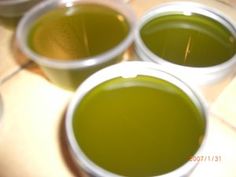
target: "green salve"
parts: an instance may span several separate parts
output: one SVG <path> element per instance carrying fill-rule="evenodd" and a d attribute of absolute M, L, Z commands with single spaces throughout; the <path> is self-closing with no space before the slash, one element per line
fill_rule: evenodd
<path fill-rule="evenodd" d="M 205 132 L 205 119 L 196 106 L 185 93 L 174 85 L 166 81 L 152 77 L 140 75 L 134 78 L 123 78 L 119 77 L 105 82 L 99 85 L 86 94 L 77 107 L 73 117 L 73 129 L 77 142 L 87 157 L 99 166 L 113 173 L 125 176 L 134 177 L 143 177 L 159 175 L 169 172 L 179 167 L 188 161 L 191 156 L 198 150 Z"/>
<path fill-rule="evenodd" d="M 173 63 L 181 65 L 197 67 L 206 67 L 215 65 L 220 64 L 228 60 L 235 54 L 236 50 L 236 39 L 228 29 L 220 23 L 212 19 L 202 15 L 196 14 L 189 15 L 179 14 L 171 14 L 154 18 L 148 22 L 142 27 L 140 32 L 142 40 L 149 49 L 158 56 Z"/>
<path fill-rule="evenodd" d="M 112 48 L 118 44 L 128 35 L 129 29 L 129 25 L 127 19 L 120 13 L 108 7 L 96 4 L 78 4 L 71 7 L 59 7 L 52 10 L 41 16 L 33 25 L 29 33 L 28 43 L 32 50 L 41 55 L 54 59 L 71 60 L 94 56 L 102 53 Z"/>

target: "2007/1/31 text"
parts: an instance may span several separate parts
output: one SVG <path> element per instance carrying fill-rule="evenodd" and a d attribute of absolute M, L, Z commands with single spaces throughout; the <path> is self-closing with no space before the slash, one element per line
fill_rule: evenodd
<path fill-rule="evenodd" d="M 195 156 L 192 156 L 190 159 L 190 161 L 201 162 L 221 162 L 222 160 L 221 156 L 217 155 L 211 155 L 213 156 L 207 155 L 199 155 Z"/>

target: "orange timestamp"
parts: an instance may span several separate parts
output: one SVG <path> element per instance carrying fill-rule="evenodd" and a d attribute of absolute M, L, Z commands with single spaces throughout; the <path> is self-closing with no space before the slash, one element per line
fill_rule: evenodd
<path fill-rule="evenodd" d="M 222 157 L 219 155 L 195 155 L 190 157 L 190 161 L 195 162 L 220 162 L 222 161 Z"/>

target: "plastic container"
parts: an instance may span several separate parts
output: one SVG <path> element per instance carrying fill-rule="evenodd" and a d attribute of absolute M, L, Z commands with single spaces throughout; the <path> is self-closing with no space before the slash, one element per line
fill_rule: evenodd
<path fill-rule="evenodd" d="M 217 90 L 218 85 L 225 85 L 224 82 L 228 83 L 229 80 L 231 80 L 235 73 L 236 61 L 235 49 L 236 31 L 235 24 L 231 17 L 222 11 L 218 9 L 199 2 L 185 2 L 177 1 L 175 2 L 164 3 L 152 8 L 142 16 L 135 34 L 135 41 L 136 51 L 141 60 L 157 63 L 170 70 L 182 78 L 185 79 L 206 91 L 206 96 L 212 93 L 212 90 Z M 169 28 L 171 35 L 166 35 L 163 39 L 157 38 L 153 38 L 157 41 L 156 45 L 167 43 L 167 47 L 164 49 L 166 53 L 171 53 L 172 59 L 171 57 L 160 52 L 154 51 L 147 44 L 144 40 L 144 38 L 141 33 L 142 30 L 155 21 L 159 23 L 158 19 L 162 20 L 172 16 L 181 16 L 182 19 L 173 20 L 169 23 L 156 25 L 155 29 Z M 222 47 L 217 48 L 211 47 L 217 45 L 213 42 L 208 45 L 201 35 L 208 35 L 218 42 L 221 40 L 226 43 L 220 45 L 225 46 L 229 46 L 232 50 L 229 56 L 219 58 L 223 61 L 205 65 L 204 63 L 192 64 L 186 64 L 184 63 L 193 53 L 199 55 L 198 59 L 200 60 L 204 57 L 209 56 L 214 62 L 214 57 L 217 59 L 218 55 L 214 56 L 217 51 L 220 55 L 219 49 Z M 174 57 L 179 55 L 180 52 L 182 52 L 180 59 L 183 63 L 179 63 L 175 61 Z M 176 36 L 172 35 L 174 30 L 185 30 L 184 35 L 176 32 Z M 198 37 L 194 36 L 189 33 L 190 30 L 194 31 L 194 35 L 198 33 L 200 34 Z M 200 16 L 195 22 L 191 21 L 191 18 L 195 18 L 194 15 Z M 184 45 L 183 51 L 178 51 L 179 48 Z M 213 99 L 220 93 L 218 91 L 213 97 Z M 229 40 L 226 42 L 222 40 Z M 153 29 L 155 25 L 152 25 Z M 185 36 L 189 34 L 189 37 Z M 199 39 L 199 42 L 195 41 Z M 195 49 L 197 45 L 198 49 Z"/>
<path fill-rule="evenodd" d="M 18 43 L 23 52 L 31 59 L 40 65 L 40 66 L 50 80 L 57 85 L 63 88 L 71 90 L 75 90 L 80 83 L 91 74 L 96 71 L 104 67 L 122 61 L 122 55 L 130 45 L 133 40 L 133 32 L 136 20 L 135 15 L 129 5 L 125 4 L 120 1 L 100 0 L 60 0 L 58 1 L 46 1 L 37 5 L 37 6 L 32 9 L 23 17 L 18 26 L 16 35 Z M 44 55 L 39 54 L 30 48 L 28 44 L 28 40 L 30 31 L 35 21 L 36 21 L 43 15 L 57 9 L 62 7 L 66 9 L 65 16 L 69 16 L 74 13 L 77 7 L 86 4 L 90 4 L 103 6 L 117 11 L 120 15 L 117 16 L 117 18 L 125 18 L 128 24 L 129 29 L 127 35 L 118 43 L 110 49 L 108 49 L 95 55 L 79 58 L 72 58 L 66 61 L 61 60 L 56 58 L 45 57 Z M 99 31 L 99 23 L 94 28 L 98 28 L 98 33 L 93 35 L 103 35 L 104 31 Z M 117 34 L 113 31 L 108 29 L 106 33 L 114 36 Z M 102 40 L 98 42 L 101 46 L 105 44 Z M 57 49 L 56 53 L 60 53 L 62 51 Z M 96 18 L 95 20 L 91 19 L 95 24 L 96 22 Z M 68 27 L 68 25 L 64 25 L 64 27 Z M 65 37 L 65 41 L 69 38 Z M 79 13 L 78 9 L 76 13 Z M 62 29 L 61 27 L 56 29 Z M 77 47 L 76 45 L 71 47 Z M 63 42 L 59 41 L 64 45 Z M 76 38 L 76 36 L 72 38 Z"/>
<path fill-rule="evenodd" d="M 175 134 L 184 130 L 185 136 L 189 134 L 187 129 L 194 129 L 191 125 L 181 129 L 173 126 L 180 125 L 187 123 L 180 119 L 184 117 L 188 120 L 194 117 L 190 116 L 168 116 L 168 127 L 162 132 L 158 127 L 152 128 L 158 124 L 154 123 L 149 124 L 149 118 L 155 115 L 157 110 L 164 111 L 164 115 L 175 111 L 174 110 L 165 112 L 167 107 L 171 109 L 171 104 L 177 105 L 173 103 L 175 99 L 170 99 L 165 105 L 163 98 L 156 96 L 151 97 L 144 90 L 141 94 L 137 92 L 136 88 L 150 88 L 158 92 L 164 92 L 171 97 L 181 90 L 185 98 L 193 104 L 200 116 L 203 124 L 204 134 L 201 138 L 196 140 L 201 144 L 191 156 L 197 156 L 204 152 L 204 145 L 206 140 L 208 127 L 208 117 L 205 102 L 194 88 L 158 65 L 150 62 L 131 61 L 114 65 L 103 69 L 95 73 L 82 83 L 76 92 L 74 97 L 69 105 L 66 115 L 66 134 L 68 141 L 69 149 L 74 160 L 85 176 L 108 177 L 131 176 L 136 176 L 126 171 L 134 168 L 140 177 L 146 167 L 142 166 L 150 162 L 142 159 L 145 153 L 141 147 L 142 153 L 138 152 L 134 158 L 130 158 L 122 155 L 119 150 L 123 149 L 136 148 L 127 152 L 136 152 L 139 147 L 148 142 L 145 141 L 149 138 L 153 140 L 149 147 L 155 147 L 155 137 L 160 135 L 166 138 L 169 130 L 176 130 Z M 165 173 L 156 175 L 158 172 L 150 173 L 148 169 L 142 176 L 180 177 L 190 174 L 193 169 L 197 165 L 197 161 L 190 161 L 191 157 L 188 157 L 184 163 L 177 168 L 169 171 L 165 171 Z M 110 160 L 113 156 L 118 156 L 118 161 L 113 159 L 108 164 L 113 164 L 116 168 L 126 164 L 124 168 L 126 173 L 121 174 L 108 169 L 95 161 L 87 149 L 92 149 L 88 145 L 84 146 L 82 138 L 89 142 L 98 142 L 91 147 L 95 147 L 96 154 L 103 159 L 107 159 L 104 156 L 108 154 Z M 179 158 L 175 158 L 171 155 L 178 153 L 177 146 L 172 146 L 166 148 L 161 154 L 164 155 L 164 159 L 168 161 L 168 165 Z M 128 89 L 135 88 L 132 93 L 126 93 L 112 95 L 104 94 L 104 92 L 118 89 Z M 87 107 L 91 110 L 87 112 L 96 114 L 96 116 L 88 116 L 85 121 L 78 122 L 79 119 L 83 120 L 85 113 L 79 112 Z M 101 99 L 99 104 L 95 103 L 93 98 L 100 93 L 105 97 Z M 141 163 L 141 167 L 137 165 L 130 169 L 126 162 L 133 159 L 135 165 Z M 102 139 L 108 135 L 114 138 L 114 142 L 109 144 L 110 141 L 103 141 Z M 108 124 L 115 121 L 115 125 L 120 125 L 116 133 L 112 132 L 116 128 Z M 163 144 L 158 148 L 154 148 L 154 152 L 150 157 L 154 157 Z M 151 136 L 138 136 L 144 132 L 149 132 Z M 96 119 L 101 114 L 105 114 L 97 124 Z M 177 138 L 178 143 L 189 142 L 187 139 L 181 140 Z M 156 121 L 162 119 L 161 114 L 156 114 Z M 155 169 L 159 170 L 163 164 L 159 166 L 154 163 Z M 102 135 L 100 138 L 96 137 L 94 141 L 91 139 L 101 133 Z M 117 144 L 120 133 L 122 138 L 121 142 Z M 178 123 L 173 123 L 174 117 L 177 117 Z M 105 126 L 101 125 L 102 120 L 106 120 Z M 89 133 L 83 135 L 83 130 L 88 130 Z M 187 110 L 190 108 L 185 105 L 182 110 Z M 145 120 L 140 124 L 143 126 L 138 126 L 139 120 Z M 156 130 L 155 133 L 150 133 L 149 130 Z M 128 108 L 128 113 L 124 106 L 125 104 Z M 130 133 L 125 132 L 127 127 Z M 120 145 L 122 142 L 126 144 L 124 146 Z M 164 103 L 159 105 L 155 102 Z M 101 107 L 106 103 L 108 106 Z M 125 141 L 129 136 L 130 140 Z M 110 109 L 113 113 L 109 114 Z M 129 98 L 130 94 L 133 99 Z M 133 141 L 138 138 L 137 142 Z M 153 108 L 149 110 L 149 106 Z M 151 114 L 147 113 L 151 110 Z M 89 119 L 93 120 L 89 123 Z M 107 150 L 111 147 L 111 151 Z M 145 99 L 150 98 L 150 101 Z M 166 162 L 162 162 L 167 165 Z"/>

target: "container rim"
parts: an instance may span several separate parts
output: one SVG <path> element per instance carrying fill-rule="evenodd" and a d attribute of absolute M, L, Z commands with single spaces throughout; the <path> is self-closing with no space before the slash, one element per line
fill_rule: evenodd
<path fill-rule="evenodd" d="M 146 61 L 150 61 L 161 64 L 166 67 L 173 70 L 181 71 L 190 71 L 191 73 L 200 74 L 198 73 L 205 74 L 213 74 L 223 70 L 226 70 L 235 66 L 236 66 L 236 52 L 231 58 L 224 62 L 216 65 L 204 67 L 200 67 L 186 66 L 173 63 L 160 57 L 147 48 L 142 39 L 140 33 L 140 31 L 144 25 L 154 18 L 164 15 L 172 13 L 173 14 L 178 14 L 182 13 L 184 14 L 195 13 L 203 15 L 213 19 L 213 20 L 217 21 L 226 27 L 232 34 L 236 38 L 236 26 L 233 20 L 228 16 L 218 9 L 213 7 L 208 6 L 199 2 L 176 1 L 172 2 L 163 3 L 152 8 L 145 12 L 138 23 L 135 32 L 135 47 L 136 51 L 141 58 L 141 59 Z"/>
<path fill-rule="evenodd" d="M 128 61 L 116 64 L 103 69 L 95 73 L 85 80 L 80 86 L 75 93 L 73 98 L 69 104 L 68 109 L 66 113 L 65 124 L 65 128 L 68 146 L 71 154 L 76 163 L 83 169 L 90 174 L 101 177 L 121 177 L 113 173 L 107 171 L 98 166 L 90 160 L 86 156 L 80 148 L 76 140 L 73 132 L 73 128 L 72 124 L 74 111 L 82 99 L 91 89 L 100 84 L 104 82 L 113 78 L 119 77 L 130 78 L 140 75 L 152 76 L 158 78 L 163 79 L 170 82 L 178 87 L 187 95 L 191 98 L 193 102 L 199 110 L 205 122 L 205 135 L 203 139 L 202 143 L 197 151 L 194 155 L 198 155 L 204 151 L 204 149 L 208 133 L 208 114 L 206 101 L 203 97 L 197 90 L 197 89 L 175 76 L 169 71 L 158 65 L 154 63 L 142 61 Z M 157 176 L 160 177 L 173 177 L 180 176 L 190 173 L 196 166 L 198 162 L 190 162 L 190 161 L 182 166 L 168 173 Z"/>
<path fill-rule="evenodd" d="M 130 46 L 133 41 L 134 35 L 134 31 L 136 24 L 136 16 L 132 8 L 126 3 L 122 3 L 122 1 L 98 0 L 58 0 L 60 1 L 54 0 L 50 0 L 48 1 L 44 1 L 38 4 L 26 13 L 20 21 L 18 26 L 16 30 L 16 36 L 17 42 L 21 50 L 31 59 L 37 63 L 49 67 L 63 69 L 71 69 L 84 68 L 98 65 L 106 62 L 117 56 L 122 53 Z M 104 52 L 101 54 L 90 57 L 82 58 L 78 60 L 75 59 L 71 61 L 61 61 L 55 58 L 53 59 L 40 55 L 30 49 L 27 44 L 27 37 L 30 27 L 35 20 L 43 14 L 48 11 L 59 6 L 71 7 L 77 4 L 82 4 L 85 3 L 90 3 L 103 5 L 113 9 L 119 12 L 124 15 L 129 25 L 129 31 L 126 37 L 118 44 L 113 48 Z"/>

